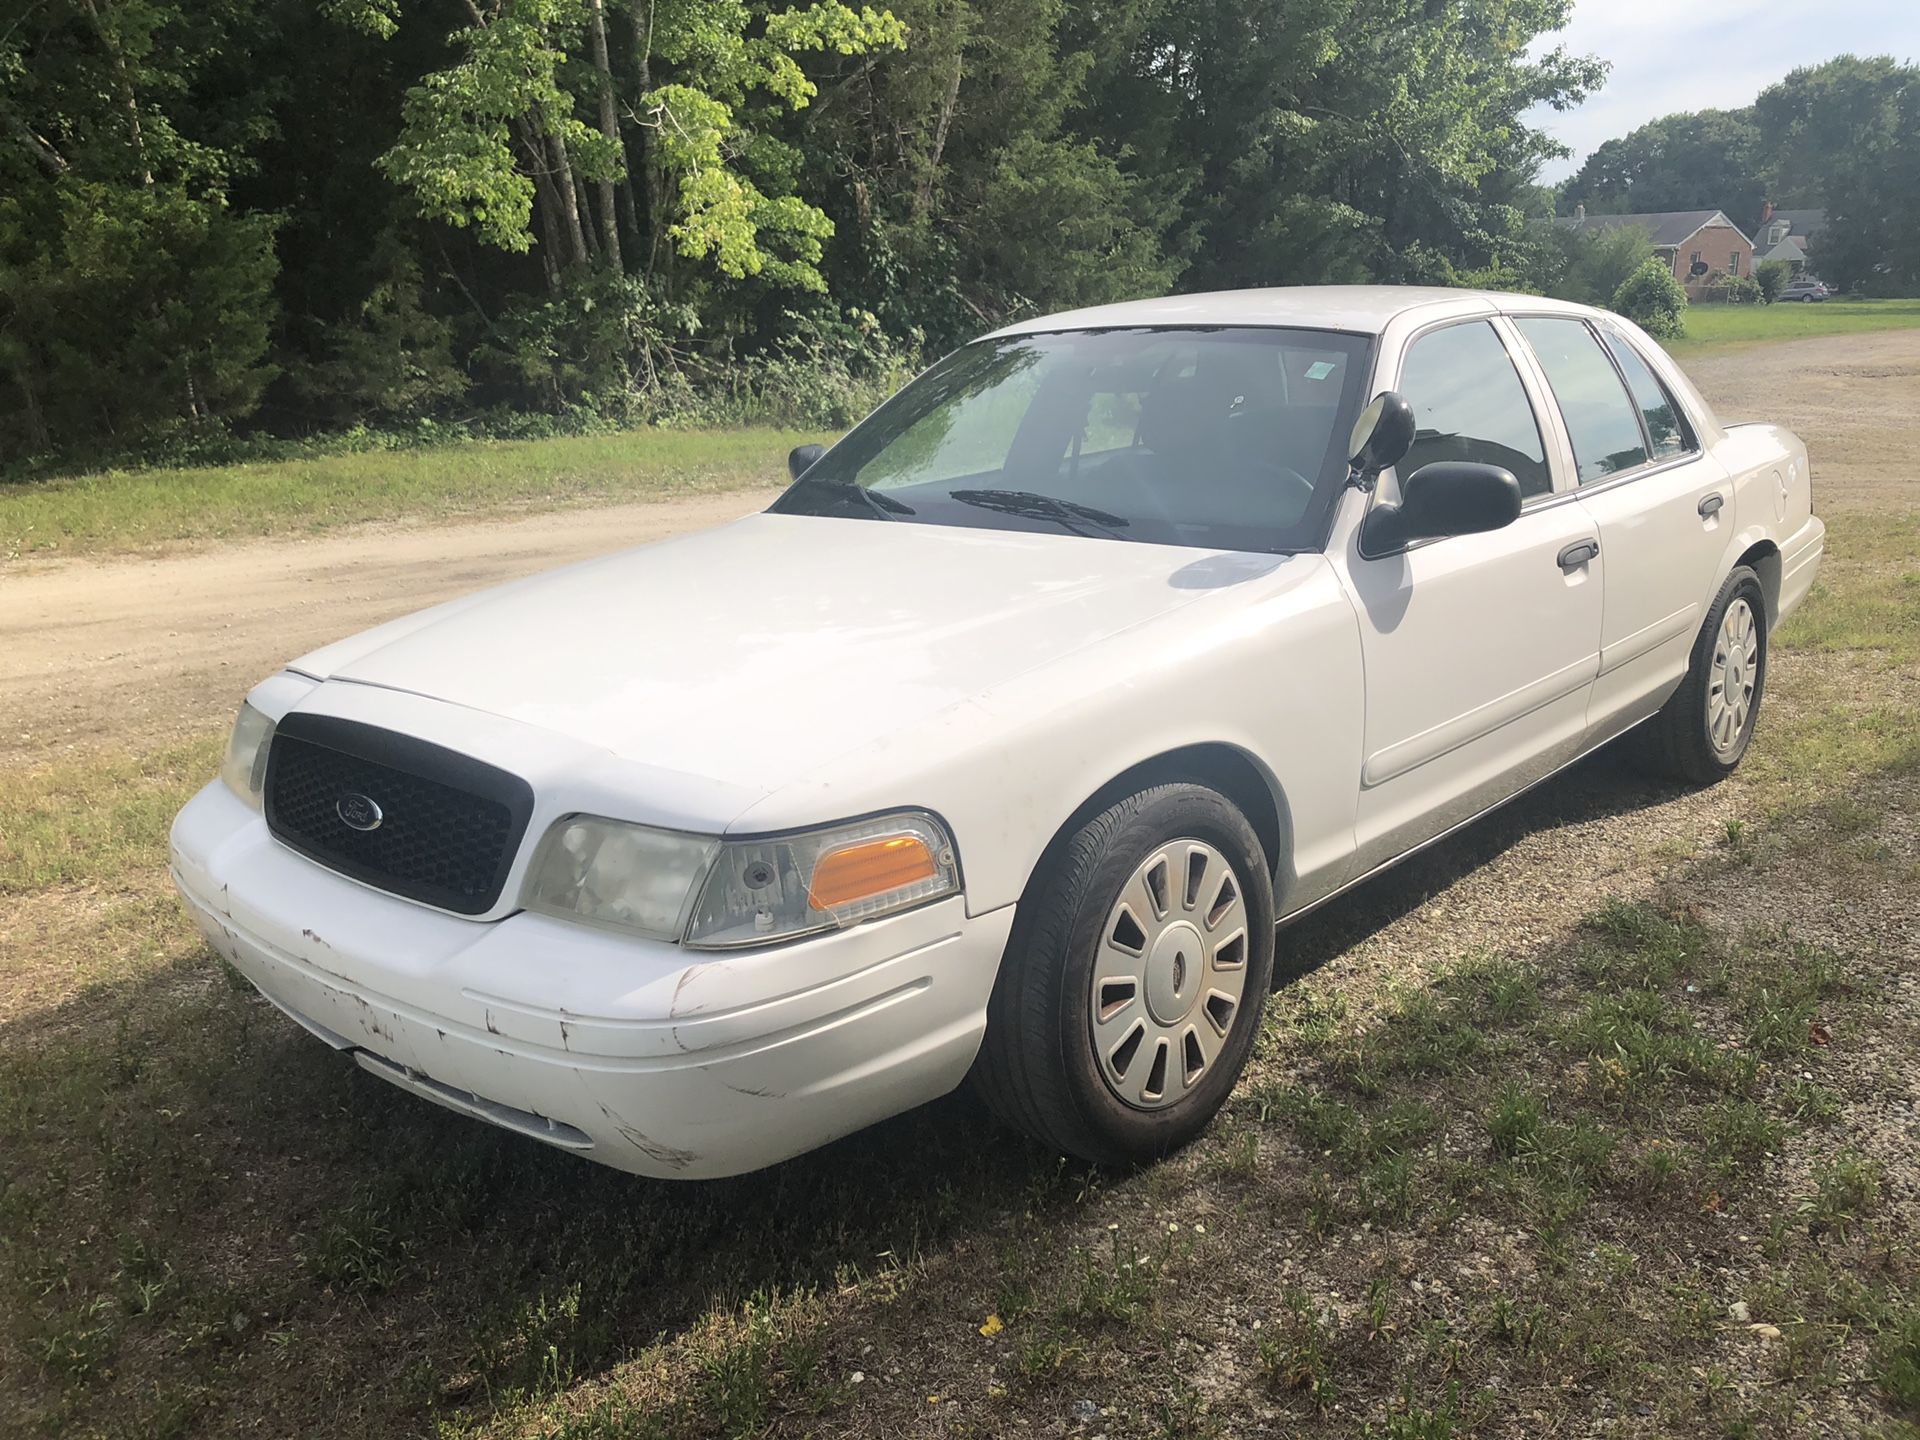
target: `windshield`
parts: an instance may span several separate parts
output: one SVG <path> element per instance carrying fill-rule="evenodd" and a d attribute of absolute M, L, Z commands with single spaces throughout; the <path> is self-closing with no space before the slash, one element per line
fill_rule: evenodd
<path fill-rule="evenodd" d="M 1345 443 L 1360 405 L 1369 340 L 1342 333 L 1271 329 L 1138 329 L 1025 335 L 977 342 L 951 355 L 892 398 L 823 457 L 772 508 L 777 512 L 856 517 L 876 521 L 1060 532 L 1139 542 L 1273 552 L 1316 548 L 1346 471 Z"/>

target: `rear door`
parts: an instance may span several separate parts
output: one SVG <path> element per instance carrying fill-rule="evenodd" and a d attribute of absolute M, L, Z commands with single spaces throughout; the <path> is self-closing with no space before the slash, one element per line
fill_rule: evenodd
<path fill-rule="evenodd" d="M 1358 614 L 1365 670 L 1364 769 L 1356 813 L 1356 873 L 1374 867 L 1482 811 L 1576 755 L 1585 736 L 1588 696 L 1599 661 L 1603 559 L 1591 552 L 1597 533 L 1574 497 L 1563 465 L 1549 463 L 1548 436 L 1537 411 L 1548 402 L 1534 375 L 1514 362 L 1515 339 L 1502 319 L 1481 318 L 1432 326 L 1411 337 L 1396 372 L 1377 376 L 1376 389 L 1397 389 L 1414 409 L 1418 436 L 1406 459 L 1380 479 L 1380 493 L 1391 498 L 1401 477 L 1437 460 L 1481 461 L 1510 469 L 1521 482 L 1524 505 L 1518 520 L 1500 531 L 1422 542 L 1385 554 L 1367 555 L 1360 546 L 1359 506 L 1348 506 L 1330 552 Z"/>
<path fill-rule="evenodd" d="M 1732 486 L 1723 468 L 1707 454 L 1680 403 L 1622 333 L 1607 324 L 1564 316 L 1515 316 L 1513 323 L 1534 354 L 1559 404 L 1576 463 L 1579 503 L 1598 528 L 1603 559 L 1604 601 L 1599 668 L 1590 705 L 1591 725 L 1598 736 L 1624 729 L 1657 710 L 1683 676 L 1734 522 Z"/>

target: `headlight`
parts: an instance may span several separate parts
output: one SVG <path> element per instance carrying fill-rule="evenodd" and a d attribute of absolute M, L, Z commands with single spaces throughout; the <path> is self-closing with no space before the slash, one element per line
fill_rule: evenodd
<path fill-rule="evenodd" d="M 522 901 L 526 908 L 563 918 L 616 927 L 659 939 L 678 940 L 682 931 L 687 903 L 719 844 L 716 840 L 587 816 L 574 816 L 557 823 L 544 838 L 530 870 Z"/>
<path fill-rule="evenodd" d="M 275 722 L 250 704 L 243 703 L 235 722 L 220 772 L 221 778 L 237 796 L 257 810 L 262 809 L 262 792 L 270 744 L 276 728 Z"/>
<path fill-rule="evenodd" d="M 938 821 L 920 812 L 905 812 L 804 833 L 738 841 L 692 836 L 584 816 L 562 820 L 547 834 L 533 863 L 522 902 L 529 910 L 684 942 L 693 948 L 728 948 L 764 944 L 883 916 L 959 891 L 959 876 L 952 841 Z"/>
<path fill-rule="evenodd" d="M 951 839 L 930 815 L 905 812 L 801 834 L 724 843 L 687 923 L 686 943 L 700 948 L 727 948 L 762 943 L 876 918 L 959 891 L 958 865 Z"/>

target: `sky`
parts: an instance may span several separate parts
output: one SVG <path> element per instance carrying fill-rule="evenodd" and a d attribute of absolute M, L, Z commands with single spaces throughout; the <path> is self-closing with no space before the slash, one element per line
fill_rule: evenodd
<path fill-rule="evenodd" d="M 1764 88 L 1793 69 L 1844 54 L 1890 54 L 1901 60 L 1920 60 L 1920 0 L 1750 0 L 1725 7 L 1674 0 L 1575 0 L 1573 20 L 1565 31 L 1541 39 L 1535 49 L 1545 51 L 1560 43 L 1576 54 L 1592 54 L 1613 63 L 1605 85 L 1580 106 L 1562 114 L 1541 106 L 1530 118 L 1575 151 L 1569 160 L 1548 162 L 1541 179 L 1552 183 L 1569 175 L 1592 149 L 1658 116 L 1673 112 L 1745 106 Z"/>

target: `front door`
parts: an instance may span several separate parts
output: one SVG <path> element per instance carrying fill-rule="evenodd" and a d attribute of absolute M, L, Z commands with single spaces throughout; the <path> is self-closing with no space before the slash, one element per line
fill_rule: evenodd
<path fill-rule="evenodd" d="M 1470 460 L 1502 465 L 1520 479 L 1525 505 L 1517 521 L 1500 530 L 1421 543 L 1377 557 L 1363 553 L 1358 523 L 1337 532 L 1333 557 L 1360 620 L 1366 691 L 1362 775 L 1356 815 L 1356 871 L 1362 873 L 1462 822 L 1575 757 L 1586 736 L 1588 699 L 1598 665 L 1604 556 L 1595 552 L 1596 528 L 1576 498 L 1556 488 L 1535 406 L 1541 402 L 1509 352 L 1510 336 L 1485 319 L 1443 325 L 1413 339 L 1394 385 L 1415 411 L 1418 435 L 1408 456 L 1379 485 L 1389 495 L 1401 476 L 1437 460 Z"/>

